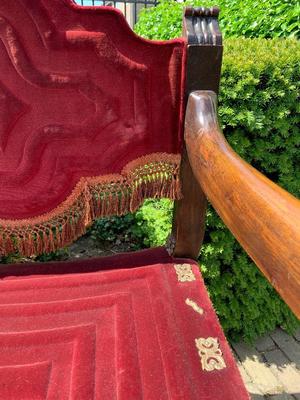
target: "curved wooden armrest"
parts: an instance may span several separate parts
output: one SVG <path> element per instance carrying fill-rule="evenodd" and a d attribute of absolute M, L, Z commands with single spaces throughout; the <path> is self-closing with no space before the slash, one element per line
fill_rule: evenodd
<path fill-rule="evenodd" d="M 222 219 L 252 259 L 298 317 L 300 317 L 300 201 L 275 184 L 239 157 L 229 145 L 220 130 L 217 119 L 216 106 L 216 95 L 209 91 L 197 91 L 190 94 L 186 115 L 185 138 L 188 155 L 193 172 L 202 189 Z"/>

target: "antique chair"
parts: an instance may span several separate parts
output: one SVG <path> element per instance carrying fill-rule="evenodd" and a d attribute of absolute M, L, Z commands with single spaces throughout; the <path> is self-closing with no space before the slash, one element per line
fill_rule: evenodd
<path fill-rule="evenodd" d="M 176 200 L 173 229 L 166 249 L 160 248 L 115 256 L 78 261 L 3 265 L 0 270 L 0 398 L 4 400 L 65 399 L 90 400 L 236 399 L 241 400 L 249 398 L 208 296 L 196 261 L 203 237 L 206 196 L 258 266 L 294 311 L 299 316 L 300 205 L 299 201 L 271 182 L 239 158 L 229 146 L 218 128 L 216 109 L 222 54 L 222 38 L 218 28 L 218 9 L 186 9 L 183 30 L 184 38 L 163 42 L 150 41 L 139 38 L 130 29 L 121 13 L 110 7 L 79 7 L 71 0 L 0 0 L 0 252 L 2 256 L 15 252 L 28 256 L 55 250 L 70 243 L 83 234 L 95 218 L 135 211 L 146 197 L 167 197 Z M 185 142 L 182 136 L 185 117 Z"/>

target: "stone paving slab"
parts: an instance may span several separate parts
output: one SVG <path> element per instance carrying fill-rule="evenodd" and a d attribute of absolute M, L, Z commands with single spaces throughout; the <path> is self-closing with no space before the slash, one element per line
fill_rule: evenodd
<path fill-rule="evenodd" d="M 283 385 L 286 393 L 300 393 L 300 373 L 280 349 L 276 349 L 265 353 L 264 355 L 269 365 L 271 370 L 278 379 Z"/>
<path fill-rule="evenodd" d="M 294 341 L 294 337 L 290 335 L 281 329 L 279 327 L 272 332 L 270 334 L 271 337 L 279 347 L 283 346 L 287 343 Z"/>
<path fill-rule="evenodd" d="M 262 394 L 254 383 L 248 383 L 246 386 L 247 389 L 251 397 L 251 400 L 264 400 L 265 398 L 266 397 Z"/>
<path fill-rule="evenodd" d="M 260 352 L 262 352 L 275 349 L 277 347 L 270 335 L 265 335 L 257 340 L 255 344 L 255 348 Z"/>
<path fill-rule="evenodd" d="M 298 342 L 294 341 L 293 343 L 291 342 L 285 344 L 287 345 L 283 346 L 280 346 L 280 347 L 285 354 L 289 359 L 289 360 L 293 362 L 298 370 L 300 370 L 300 345 Z"/>
<path fill-rule="evenodd" d="M 295 332 L 294 337 L 295 339 L 300 342 L 300 328 Z"/>
<path fill-rule="evenodd" d="M 240 361 L 237 361 L 237 365 L 242 378 L 244 383 L 247 388 L 248 384 L 252 387 L 253 383 L 250 377 L 247 373 L 245 369 Z M 262 393 L 257 387 L 257 390 L 258 394 L 262 394 Z"/>
<path fill-rule="evenodd" d="M 300 344 L 296 341 L 294 337 L 287 334 L 287 333 L 280 329 L 276 329 L 275 331 L 270 334 L 270 335 L 274 341 L 282 351 L 283 351 L 290 361 L 294 362 L 297 368 L 300 369 Z"/>
<path fill-rule="evenodd" d="M 236 352 L 241 362 L 244 369 L 260 392 L 264 394 L 277 394 L 282 393 L 284 389 L 282 384 L 278 380 L 272 372 L 269 367 L 264 361 L 261 356 L 256 349 L 246 344 L 242 343 L 233 344 L 234 349 Z"/>
<path fill-rule="evenodd" d="M 250 346 L 243 343 L 233 344 L 234 353 L 240 373 L 252 400 L 300 400 L 300 328 L 292 337 L 279 328 L 270 334 L 258 339 L 254 345 Z"/>

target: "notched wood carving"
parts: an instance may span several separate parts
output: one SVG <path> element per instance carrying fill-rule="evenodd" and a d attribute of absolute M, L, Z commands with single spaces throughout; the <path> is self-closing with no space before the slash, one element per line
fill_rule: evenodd
<path fill-rule="evenodd" d="M 194 45 L 205 45 L 222 46 L 222 36 L 219 28 L 218 21 L 219 9 L 216 7 L 207 8 L 203 7 L 188 7 L 185 9 L 184 22 L 184 31 L 187 36 L 189 44 Z"/>

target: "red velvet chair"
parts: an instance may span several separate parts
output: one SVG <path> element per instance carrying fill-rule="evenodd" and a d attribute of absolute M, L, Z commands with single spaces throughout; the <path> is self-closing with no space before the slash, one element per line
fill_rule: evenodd
<path fill-rule="evenodd" d="M 278 289 L 290 306 L 299 314 L 299 270 L 298 266 L 300 230 L 293 222 L 300 214 L 299 202 L 255 171 L 235 155 L 222 136 L 217 126 L 215 94 L 218 90 L 222 52 L 222 40 L 217 21 L 218 9 L 186 9 L 184 20 L 184 38 L 163 42 L 148 41 L 137 37 L 130 29 L 121 13 L 110 7 L 79 7 L 71 0 L 1 0 L 0 9 L 0 256 L 18 252 L 27 256 L 55 250 L 70 243 L 83 234 L 94 219 L 101 216 L 120 215 L 137 209 L 146 197 L 176 199 L 173 228 L 167 247 L 110 257 L 80 261 L 3 265 L 0 270 L 0 398 L 4 400 L 67 399 L 90 400 L 236 399 L 241 400 L 249 398 L 207 293 L 196 261 L 203 237 L 203 225 L 207 196 L 233 232 L 269 279 L 276 284 L 280 278 L 282 284 Z M 185 144 L 183 138 L 183 122 L 186 116 Z M 280 223 L 281 232 L 275 231 Z"/>

